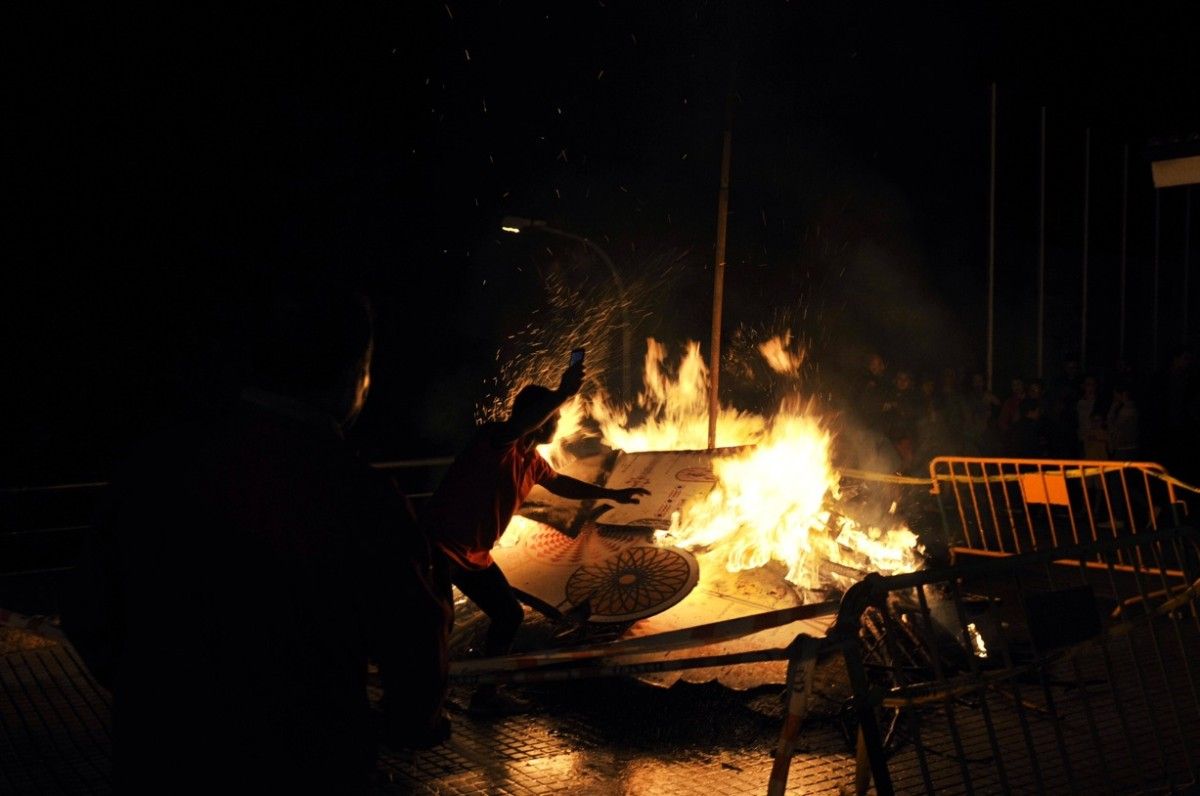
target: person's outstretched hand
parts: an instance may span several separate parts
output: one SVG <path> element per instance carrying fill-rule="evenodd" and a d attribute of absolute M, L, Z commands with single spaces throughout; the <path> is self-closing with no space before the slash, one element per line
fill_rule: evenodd
<path fill-rule="evenodd" d="M 578 393 L 581 387 L 584 377 L 584 366 L 582 362 L 576 365 L 570 366 L 563 372 L 558 389 L 558 391 L 564 398 L 568 398 Z"/>
<path fill-rule="evenodd" d="M 650 494 L 649 490 L 639 487 L 631 487 L 629 488 L 609 490 L 608 498 L 622 504 L 640 504 L 640 496 L 647 496 Z"/>

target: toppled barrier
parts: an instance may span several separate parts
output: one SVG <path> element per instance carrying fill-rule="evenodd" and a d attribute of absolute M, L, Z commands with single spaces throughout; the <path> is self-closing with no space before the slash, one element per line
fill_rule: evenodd
<path fill-rule="evenodd" d="M 945 568 L 888 577 L 871 576 L 845 594 L 837 621 L 826 639 L 842 649 L 853 686 L 853 704 L 858 723 L 858 793 L 865 793 L 872 778 L 877 792 L 1126 792 L 1183 788 L 1197 783 L 1200 765 L 1200 534 L 1191 528 L 1153 531 L 1011 556 L 971 560 Z"/>

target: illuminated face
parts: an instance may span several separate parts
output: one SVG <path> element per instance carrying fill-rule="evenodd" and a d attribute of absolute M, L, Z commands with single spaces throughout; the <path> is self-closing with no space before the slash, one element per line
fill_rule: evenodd
<path fill-rule="evenodd" d="M 371 380 L 370 369 L 371 356 L 368 351 L 361 373 L 354 386 L 352 401 L 347 415 L 342 424 L 343 429 L 349 429 L 354 423 L 364 407 L 368 395 Z"/>
<path fill-rule="evenodd" d="M 355 414 L 361 411 L 368 396 L 371 379 L 368 367 L 359 381 L 356 390 L 354 404 L 354 410 Z"/>

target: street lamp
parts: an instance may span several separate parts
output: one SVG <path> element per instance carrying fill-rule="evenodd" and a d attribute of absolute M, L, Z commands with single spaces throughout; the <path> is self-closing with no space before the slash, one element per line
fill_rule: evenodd
<path fill-rule="evenodd" d="M 632 327 L 630 322 L 626 292 L 623 281 L 612 260 L 601 247 L 587 237 L 581 236 L 550 226 L 543 220 L 509 216 L 501 220 L 501 230 L 513 234 L 525 232 L 539 232 L 568 239 L 580 244 L 599 258 L 608 269 L 617 291 L 623 320 L 622 327 L 622 400 L 628 400 L 631 395 L 630 360 L 632 345 Z"/>

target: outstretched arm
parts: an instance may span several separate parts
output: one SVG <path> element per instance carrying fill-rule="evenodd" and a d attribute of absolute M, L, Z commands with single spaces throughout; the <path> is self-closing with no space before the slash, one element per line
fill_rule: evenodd
<path fill-rule="evenodd" d="M 648 490 L 638 487 L 619 489 L 611 489 L 589 483 L 558 473 L 553 479 L 543 483 L 544 487 L 554 494 L 568 499 L 579 500 L 593 499 L 610 500 L 624 504 L 638 504 L 640 496 L 650 495 Z"/>

